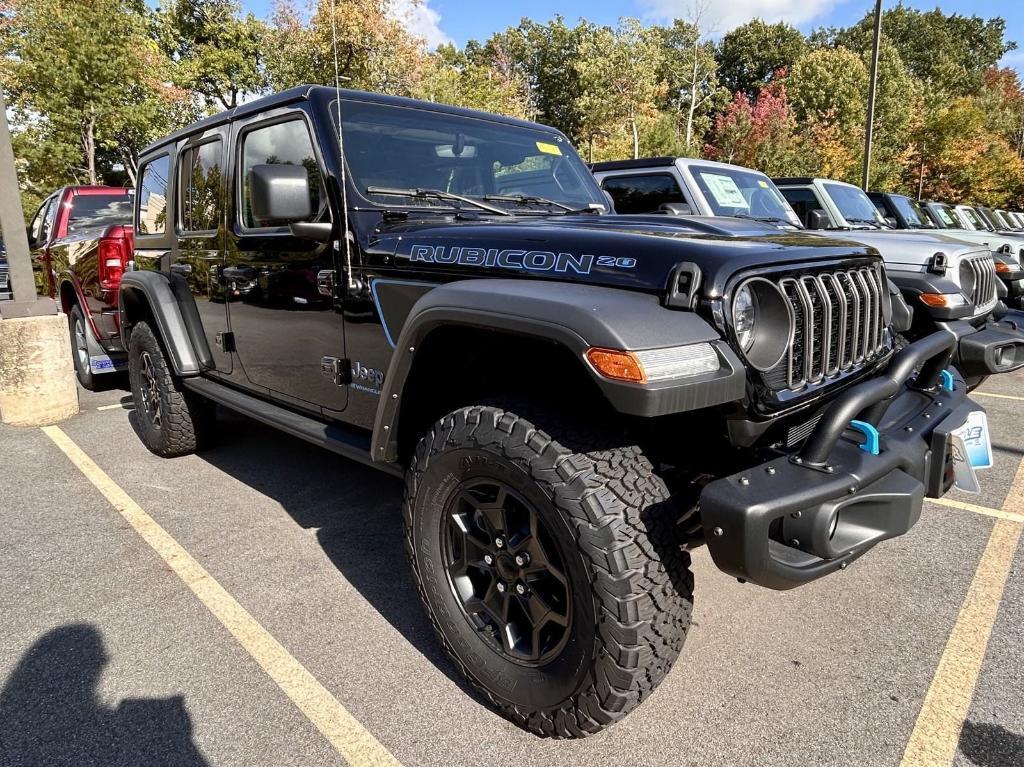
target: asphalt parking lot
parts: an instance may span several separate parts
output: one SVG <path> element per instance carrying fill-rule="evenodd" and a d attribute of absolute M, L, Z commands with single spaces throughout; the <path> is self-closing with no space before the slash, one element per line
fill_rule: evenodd
<path fill-rule="evenodd" d="M 130 395 L 120 388 L 81 396 L 82 413 L 54 430 L 0 428 L 0 765 L 371 765 L 837 765 L 973 765 L 1003 767 L 1024 765 L 1024 550 L 1018 543 L 1024 515 L 1024 374 L 1014 374 L 986 384 L 976 401 L 988 410 L 997 464 L 983 475 L 981 495 L 951 494 L 943 504 L 929 503 L 912 534 L 880 546 L 841 574 L 785 594 L 740 584 L 715 570 L 705 550 L 695 553 L 696 619 L 678 665 L 649 701 L 611 730 L 580 742 L 540 740 L 496 716 L 468 691 L 439 649 L 416 596 L 401 544 L 400 482 L 222 410 L 219 445 L 196 456 L 164 461 L 149 454 L 132 431 Z"/>

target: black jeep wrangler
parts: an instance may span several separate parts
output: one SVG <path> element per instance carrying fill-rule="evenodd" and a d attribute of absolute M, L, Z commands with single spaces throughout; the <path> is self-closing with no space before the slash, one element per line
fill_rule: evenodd
<path fill-rule="evenodd" d="M 415 101 L 309 85 L 208 118 L 154 144 L 141 157 L 133 267 L 122 280 L 119 315 L 142 438 L 157 455 L 179 456 L 200 448 L 215 430 L 214 402 L 404 479 L 407 552 L 427 611 L 452 661 L 502 714 L 539 735 L 583 736 L 617 721 L 651 693 L 679 654 L 690 622 L 693 588 L 689 550 L 706 542 L 717 567 L 740 579 L 780 590 L 841 570 L 880 541 L 904 534 L 917 522 L 925 496 L 942 496 L 962 468 L 949 444 L 973 410 L 961 378 L 947 369 L 954 337 L 937 332 L 897 351 L 893 322 L 909 323 L 909 309 L 890 288 L 878 253 L 861 245 L 777 230 L 739 238 L 710 233 L 702 220 L 617 215 L 564 135 L 537 124 Z M 238 274 L 254 276 L 239 290 Z"/>

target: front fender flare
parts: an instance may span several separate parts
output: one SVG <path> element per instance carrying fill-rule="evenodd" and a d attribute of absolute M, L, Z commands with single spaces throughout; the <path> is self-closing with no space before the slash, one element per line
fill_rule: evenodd
<path fill-rule="evenodd" d="M 614 409 L 623 414 L 652 417 L 699 409 L 741 399 L 745 395 L 746 381 L 744 365 L 711 325 L 693 312 L 664 309 L 657 296 L 619 289 L 535 280 L 478 279 L 453 282 L 431 289 L 416 302 L 402 327 L 385 380 L 375 420 L 371 448 L 374 461 L 395 461 L 398 456 L 398 424 L 406 381 L 421 343 L 435 328 L 458 325 L 535 337 L 561 344 L 578 358 Z M 641 385 L 605 379 L 585 361 L 584 352 L 593 346 L 634 352 L 703 342 L 712 344 L 719 357 L 719 371 Z"/>

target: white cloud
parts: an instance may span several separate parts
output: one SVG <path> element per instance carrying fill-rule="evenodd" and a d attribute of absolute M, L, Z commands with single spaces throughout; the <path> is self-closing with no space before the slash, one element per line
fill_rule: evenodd
<path fill-rule="evenodd" d="M 441 14 L 429 6 L 429 0 L 391 0 L 390 9 L 391 15 L 402 23 L 410 33 L 424 39 L 430 49 L 452 41 L 440 27 Z"/>
<path fill-rule="evenodd" d="M 999 63 L 1000 66 L 1017 70 L 1019 72 L 1024 72 L 1024 50 L 1018 49 L 1003 56 Z"/>
<path fill-rule="evenodd" d="M 646 16 L 654 20 L 665 22 L 675 18 L 687 19 L 692 17 L 695 7 L 706 6 L 700 25 L 715 36 L 721 35 L 755 18 L 760 18 L 769 23 L 783 21 L 796 25 L 806 23 L 826 14 L 843 0 L 729 0 L 725 2 L 703 3 L 699 0 L 640 0 L 641 5 L 647 9 Z"/>

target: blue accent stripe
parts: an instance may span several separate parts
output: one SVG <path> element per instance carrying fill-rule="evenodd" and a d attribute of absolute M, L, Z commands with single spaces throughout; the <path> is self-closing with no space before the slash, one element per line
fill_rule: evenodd
<path fill-rule="evenodd" d="M 431 288 L 435 287 L 439 284 L 412 280 L 406 280 L 379 278 L 371 280 L 370 287 L 371 293 L 376 310 L 381 322 L 387 342 L 392 348 L 396 348 L 396 341 L 392 335 L 381 307 L 377 291 L 377 285 L 382 284 L 407 285 L 428 287 Z"/>

